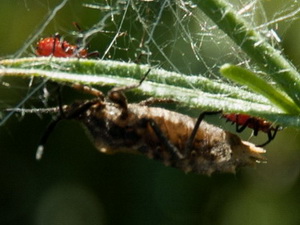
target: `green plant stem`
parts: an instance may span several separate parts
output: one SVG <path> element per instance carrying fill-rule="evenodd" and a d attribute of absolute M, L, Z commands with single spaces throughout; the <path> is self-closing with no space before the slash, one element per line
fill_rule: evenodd
<path fill-rule="evenodd" d="M 132 90 L 138 95 L 148 95 L 154 97 L 172 98 L 177 101 L 180 105 L 192 108 L 196 108 L 197 112 L 207 110 L 224 110 L 224 112 L 235 112 L 244 113 L 265 118 L 284 126 L 300 127 L 300 118 L 296 115 L 283 115 L 284 111 L 277 107 L 273 107 L 271 103 L 263 97 L 237 87 L 211 80 L 207 80 L 200 76 L 189 76 L 166 71 L 161 69 L 152 69 L 148 77 L 139 88 Z M 80 83 L 88 85 L 109 86 L 117 86 L 137 84 L 145 73 L 150 67 L 146 65 L 137 65 L 132 63 L 104 60 L 93 60 L 70 58 L 35 57 L 33 58 L 25 58 L 5 60 L 0 60 L 0 77 L 39 78 L 43 80 L 42 85 L 49 80 L 61 83 Z M 0 122 L 0 126 L 5 122 L 9 115 L 6 115 L 6 119 Z M 23 99 L 21 103 L 16 106 L 17 108 L 24 103 Z M 27 97 L 34 93 L 28 93 Z"/>
<path fill-rule="evenodd" d="M 255 92 L 259 93 L 269 99 L 272 103 L 280 108 L 289 114 L 299 114 L 300 110 L 289 97 L 284 94 L 275 87 L 270 84 L 249 70 L 235 65 L 225 64 L 220 69 L 221 74 L 226 77 L 240 84 L 245 85 L 250 89 Z"/>
<path fill-rule="evenodd" d="M 300 75 L 295 69 L 281 54 L 281 52 L 275 49 L 257 32 L 235 11 L 232 8 L 225 0 L 193 0 L 194 3 L 198 5 L 198 7 L 226 33 L 252 60 L 256 62 L 258 66 L 270 76 L 278 85 L 281 89 L 285 91 L 296 104 L 300 107 L 300 99 L 299 95 L 300 91 Z"/>
<path fill-rule="evenodd" d="M 5 76 L 34 77 L 52 80 L 58 82 L 81 83 L 87 85 L 112 86 L 119 86 L 137 84 L 149 68 L 147 65 L 139 65 L 115 61 L 101 60 L 91 60 L 71 58 L 56 58 L 36 57 L 34 58 L 28 58 L 0 61 L 0 76 Z M 256 95 L 246 91 L 242 91 L 242 93 L 248 93 L 243 101 L 243 95 L 235 96 L 230 95 L 229 93 L 238 93 L 235 87 L 220 85 L 220 83 L 211 81 L 206 83 L 202 88 L 191 88 L 191 85 L 199 83 L 200 84 L 203 79 L 199 76 L 199 80 L 196 79 L 198 76 L 191 77 L 186 75 L 170 72 L 160 69 L 152 69 L 149 75 L 142 85 L 133 91 L 141 95 L 142 94 L 160 98 L 172 98 L 182 105 L 201 110 L 214 110 L 218 111 L 221 109 L 225 111 L 247 112 L 262 113 L 284 113 L 280 109 L 271 106 L 271 103 L 258 96 L 256 101 Z M 211 86 L 214 91 L 209 91 Z M 215 94 L 216 89 L 219 89 Z"/>
<path fill-rule="evenodd" d="M 66 75 L 60 75 L 60 78 L 67 82 L 66 78 L 71 74 L 74 76 L 79 75 L 92 75 L 98 79 L 103 78 L 104 82 L 97 85 L 125 85 L 119 82 L 115 83 L 108 79 L 110 77 L 120 77 L 139 80 L 142 76 L 150 67 L 146 65 L 139 65 L 132 63 L 104 60 L 93 60 L 70 58 L 56 58 L 36 57 L 34 58 L 28 58 L 5 60 L 0 61 L 0 65 L 9 68 L 14 68 L 23 69 L 27 68 L 39 70 L 42 70 L 48 73 L 51 71 L 57 73 L 63 73 Z M 201 91 L 213 94 L 222 94 L 228 97 L 257 103 L 270 104 L 270 102 L 265 98 L 245 90 L 242 90 L 238 87 L 231 86 L 228 84 L 220 82 L 216 80 L 211 80 L 200 75 L 194 76 L 175 73 L 160 69 L 155 69 L 153 68 L 148 76 L 146 80 L 167 85 L 190 89 L 193 90 L 201 90 Z M 84 79 L 80 82 L 87 85 L 96 84 L 95 81 Z M 107 79 L 104 79 L 105 75 Z"/>

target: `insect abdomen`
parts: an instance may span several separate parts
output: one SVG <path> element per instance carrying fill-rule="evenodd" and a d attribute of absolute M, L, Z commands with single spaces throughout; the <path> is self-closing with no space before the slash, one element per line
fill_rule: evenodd
<path fill-rule="evenodd" d="M 263 148 L 259 148 L 250 143 L 241 141 L 239 137 L 207 123 L 202 121 L 193 142 L 191 152 L 185 156 L 185 150 L 186 143 L 195 125 L 195 119 L 188 116 L 160 108 L 141 106 L 134 104 L 128 104 L 128 118 L 121 118 L 122 110 L 114 104 L 105 103 L 104 108 L 98 109 L 96 106 L 87 111 L 80 119 L 88 129 L 95 145 L 101 152 L 108 153 L 124 152 L 135 153 L 141 153 L 151 158 L 161 161 L 166 165 L 172 166 L 180 169 L 186 172 L 194 172 L 206 174 L 210 174 L 215 171 L 220 172 L 234 172 L 237 167 L 253 165 L 258 161 L 266 159 L 259 154 L 264 152 Z M 181 159 L 168 149 L 165 143 L 162 143 L 150 125 L 149 121 L 154 121 L 168 141 L 178 149 L 183 158 Z"/>

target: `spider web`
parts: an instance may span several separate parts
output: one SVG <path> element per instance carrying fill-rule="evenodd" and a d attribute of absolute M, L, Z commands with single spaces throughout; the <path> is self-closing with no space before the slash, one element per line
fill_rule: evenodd
<path fill-rule="evenodd" d="M 79 2 L 72 0 L 63 0 L 55 2 L 40 3 L 34 8 L 30 1 L 24 2 L 23 6 L 26 10 L 33 11 L 43 10 L 47 12 L 43 19 L 38 20 L 27 38 L 16 52 L 8 57 L 21 57 L 34 56 L 35 43 L 41 38 L 50 37 L 57 32 L 61 34 L 65 40 L 82 48 L 87 48 L 91 51 L 99 51 L 101 59 L 107 59 L 145 64 L 184 74 L 200 74 L 218 80 L 222 79 L 218 74 L 218 68 L 225 63 L 229 62 L 253 69 L 248 59 L 232 41 L 191 2 L 180 0 L 174 1 L 168 0 L 160 1 L 150 0 L 138 1 L 132 0 L 126 1 L 122 0 L 114 1 L 89 1 Z M 236 10 L 274 45 L 281 47 L 281 38 L 299 17 L 299 1 L 284 2 L 280 1 L 232 0 L 230 2 Z M 4 90 L 13 87 L 17 87 L 14 91 L 17 96 L 20 88 L 25 89 L 26 95 L 16 103 L 2 101 L 4 106 L 17 107 L 23 106 L 32 96 L 47 103 L 48 90 L 43 88 L 46 81 L 42 84 L 32 79 L 25 88 L 21 84 L 18 90 L 18 83 L 9 83 L 2 79 Z M 77 30 L 72 24 L 74 21 L 80 25 L 81 30 Z M 24 96 L 24 90 L 21 95 Z"/>
<path fill-rule="evenodd" d="M 53 163 L 53 157 L 45 167 L 46 161 L 38 167 L 29 163 L 33 157 L 39 136 L 45 129 L 46 123 L 39 128 L 32 121 L 25 123 L 33 129 L 23 129 L 25 124 L 16 123 L 10 126 L 16 117 L 10 113 L 3 116 L 0 121 L 1 131 L 1 148 L 3 171 L 2 191 L 6 205 L 11 204 L 0 220 L 6 222 L 24 215 L 35 216 L 27 210 L 22 211 L 21 206 L 30 208 L 31 204 L 36 204 L 37 198 L 42 199 L 37 212 L 38 220 L 35 224 L 48 223 L 58 218 L 51 213 L 54 209 L 78 223 L 84 214 L 75 212 L 81 217 L 70 217 L 68 205 L 64 204 L 59 207 L 53 207 L 53 202 L 57 204 L 57 198 L 51 193 L 46 193 L 46 199 L 39 188 L 23 185 L 39 183 L 44 187 L 54 182 L 50 174 L 62 174 L 61 182 L 67 180 L 66 172 L 61 169 L 77 167 L 73 174 L 78 172 L 88 183 L 93 169 L 82 170 L 90 164 L 101 170 L 88 185 L 106 179 L 100 185 L 109 187 L 109 193 L 102 192 L 109 197 L 115 195 L 116 205 L 127 206 L 119 197 L 118 192 L 125 190 L 121 197 L 133 193 L 138 195 L 125 198 L 132 200 L 123 213 L 132 223 L 148 217 L 150 212 L 144 213 L 137 207 L 138 217 L 133 219 L 131 211 L 138 198 L 142 196 L 143 202 L 149 191 L 150 199 L 148 204 L 166 217 L 165 224 L 169 224 L 186 213 L 183 209 L 189 203 L 184 200 L 187 191 L 191 193 L 189 198 L 199 202 L 206 202 L 206 207 L 192 214 L 190 210 L 199 205 L 188 206 L 188 216 L 195 215 L 195 224 L 206 223 L 208 217 L 218 218 L 221 223 L 236 224 L 234 220 L 240 216 L 243 222 L 246 217 L 254 218 L 258 221 L 298 221 L 297 212 L 293 218 L 291 213 L 285 214 L 281 212 L 292 212 L 298 206 L 297 197 L 293 198 L 299 178 L 299 137 L 294 131 L 284 138 L 281 134 L 277 137 L 283 144 L 277 146 L 273 145 L 271 163 L 246 179 L 235 178 L 234 183 L 224 182 L 226 178 L 210 179 L 210 183 L 204 179 L 192 177 L 181 179 L 173 175 L 170 179 L 154 170 L 146 176 L 136 169 L 146 167 L 135 167 L 130 174 L 134 186 L 130 186 L 131 181 L 123 174 L 115 179 L 120 170 L 106 169 L 109 164 L 95 165 L 97 161 L 73 160 L 81 154 L 90 155 L 89 151 L 75 151 L 61 143 L 56 146 L 58 154 L 67 153 L 61 156 L 71 160 L 63 160 L 63 167 L 58 163 Z M 36 44 L 41 38 L 50 37 L 57 32 L 68 42 L 93 51 L 99 51 L 101 59 L 106 59 L 144 64 L 184 74 L 201 75 L 224 82 L 230 82 L 218 76 L 218 68 L 225 63 L 231 63 L 255 70 L 254 66 L 243 52 L 212 22 L 190 1 L 176 0 L 86 0 L 82 1 L 70 0 L 24 0 L 7 10 L 4 6 L 12 1 L 1 1 L 0 8 L 7 13 L 0 22 L 1 30 L 1 58 L 35 57 L 34 50 Z M 296 66 L 300 64 L 299 57 L 297 25 L 300 13 L 300 3 L 294 0 L 228 0 L 238 12 L 275 46 L 290 58 Z M 24 108 L 31 109 L 58 106 L 55 96 L 56 86 L 51 86 L 48 81 L 34 78 L 27 79 L 0 77 L 0 100 L 1 108 Z M 75 183 L 76 189 L 62 188 L 63 192 L 56 191 L 61 187 L 54 187 L 54 191 L 61 195 L 62 203 L 70 196 L 74 196 L 81 209 L 89 202 L 90 194 Z M 108 199 L 110 204 L 107 210 L 114 210 L 110 216 L 117 218 L 114 213 L 123 208 L 113 206 L 112 199 Z M 81 139 L 72 131 L 60 134 L 61 139 L 72 136 L 76 139 Z M 101 208 L 97 205 L 87 209 L 92 213 L 96 211 L 95 222 L 101 212 L 93 210 Z M 198 189 L 191 189 L 187 181 L 192 180 Z M 34 177 L 28 170 L 36 170 L 39 177 Z M 82 30 L 77 30 L 71 23 L 77 22 Z M 155 184 L 142 181 L 143 176 L 148 180 L 153 179 Z M 8 201 L 8 196 L 17 199 L 16 203 Z M 77 207 L 73 200 L 70 204 L 70 210 Z M 173 200 L 173 196 L 179 196 L 179 203 Z M 131 162 L 117 168 L 127 168 Z M 120 179 L 121 183 L 111 181 L 110 175 L 114 181 Z M 121 184 L 126 181 L 125 186 L 107 184 Z M 205 220 L 198 220 L 204 214 Z M 241 181 L 241 185 L 237 185 L 236 180 Z M 10 146 L 14 146 L 17 150 L 13 151 Z M 19 183 L 21 178 L 27 181 Z M 22 217 L 22 224 L 27 224 Z M 22 122 L 26 121 L 21 114 Z M 176 213 L 169 213 L 175 209 Z"/>

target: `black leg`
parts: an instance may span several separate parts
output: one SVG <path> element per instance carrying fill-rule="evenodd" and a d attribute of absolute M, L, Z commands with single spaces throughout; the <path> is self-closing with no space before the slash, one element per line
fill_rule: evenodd
<path fill-rule="evenodd" d="M 263 147 L 270 143 L 272 140 L 273 139 L 267 138 L 269 139 L 267 141 L 262 144 L 258 145 L 255 146 L 257 147 Z M 268 137 L 269 137 L 269 131 L 268 133 Z"/>
<path fill-rule="evenodd" d="M 145 122 L 149 124 L 153 130 L 159 140 L 167 149 L 170 153 L 175 155 L 178 159 L 182 159 L 185 157 L 180 152 L 177 147 L 172 144 L 164 134 L 161 130 L 160 128 L 154 120 L 152 119 L 145 118 L 143 122 Z"/>
<path fill-rule="evenodd" d="M 281 127 L 278 125 L 277 125 L 274 130 L 273 134 L 270 135 L 271 139 L 273 140 L 275 137 L 279 129 L 280 131 Z"/>
<path fill-rule="evenodd" d="M 267 132 L 268 138 L 268 139 L 265 143 L 258 145 L 255 146 L 259 147 L 263 147 L 270 143 L 275 137 L 277 133 L 278 129 L 279 131 L 280 126 L 276 126 L 276 128 L 272 131 L 274 131 L 273 134 L 271 129 Z"/>
<path fill-rule="evenodd" d="M 192 149 L 194 140 L 200 126 L 201 121 L 203 120 L 206 115 L 213 115 L 221 113 L 223 111 L 215 111 L 213 112 L 204 112 L 200 114 L 196 122 L 192 132 L 189 138 L 186 143 L 185 148 L 184 158 L 185 157 L 187 157 L 190 153 Z"/>
<path fill-rule="evenodd" d="M 109 99 L 113 102 L 119 105 L 122 109 L 122 113 L 121 117 L 122 119 L 126 119 L 128 115 L 127 105 L 128 107 L 127 99 L 123 92 L 125 91 L 139 87 L 146 78 L 150 72 L 152 70 L 150 69 L 149 69 L 142 78 L 138 84 L 125 86 L 121 87 L 116 87 L 109 91 L 108 94 L 107 93 Z"/>
<path fill-rule="evenodd" d="M 239 120 L 238 122 L 239 118 L 239 115 L 236 115 L 236 122 L 235 120 L 236 126 L 236 132 L 240 133 L 243 132 L 250 122 L 250 119 L 248 119 L 241 127 L 239 124 Z"/>
<path fill-rule="evenodd" d="M 53 56 L 55 52 L 57 39 L 58 39 L 60 43 L 61 41 L 61 37 L 59 33 L 57 33 L 54 35 L 54 39 L 52 53 Z M 64 46 L 62 43 L 62 48 L 64 51 Z"/>

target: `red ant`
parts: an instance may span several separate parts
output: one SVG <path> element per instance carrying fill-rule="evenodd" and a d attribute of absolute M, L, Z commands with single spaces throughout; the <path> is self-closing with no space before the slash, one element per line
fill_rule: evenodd
<path fill-rule="evenodd" d="M 62 37 L 57 33 L 52 37 L 48 37 L 40 40 L 37 44 L 36 50 L 36 54 L 39 56 L 44 56 L 65 57 L 74 57 L 83 58 L 96 57 L 100 55 L 97 51 L 89 53 L 87 50 L 76 45 L 72 45 L 66 41 L 62 39 Z M 77 23 L 73 23 L 76 28 L 81 31 L 81 29 Z"/>
<path fill-rule="evenodd" d="M 232 124 L 236 123 L 236 130 L 237 132 L 241 132 L 247 127 L 251 128 L 254 132 L 253 135 L 257 137 L 258 131 L 261 131 L 268 134 L 268 140 L 264 143 L 256 146 L 261 147 L 262 147 L 266 145 L 272 141 L 275 137 L 277 133 L 277 131 L 282 129 L 278 124 L 275 128 L 272 123 L 265 120 L 263 118 L 255 117 L 245 114 L 239 114 L 231 113 L 229 114 L 224 114 L 221 116 L 227 119 L 227 121 L 232 121 Z"/>

